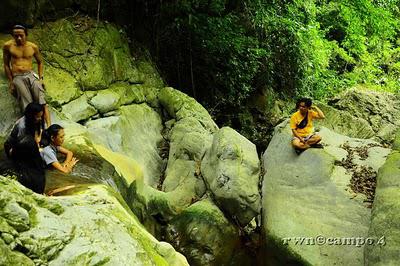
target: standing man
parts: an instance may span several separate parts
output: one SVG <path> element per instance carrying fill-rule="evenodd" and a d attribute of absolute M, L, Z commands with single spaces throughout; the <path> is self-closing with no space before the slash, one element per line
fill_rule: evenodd
<path fill-rule="evenodd" d="M 12 95 L 16 96 L 20 103 L 21 110 L 25 110 L 25 108 L 29 103 L 34 102 L 43 105 L 44 117 L 47 127 L 51 124 L 48 108 L 44 96 L 43 73 L 43 61 L 37 45 L 31 42 L 27 41 L 27 37 L 28 33 L 26 28 L 21 25 L 15 25 L 12 30 L 13 39 L 6 42 L 3 47 L 3 53 L 4 69 L 9 82 L 9 88 Z M 38 75 L 32 71 L 32 57 L 34 57 L 38 65 Z"/>
<path fill-rule="evenodd" d="M 293 114 L 290 120 L 290 126 L 293 134 L 292 145 L 295 148 L 296 152 L 299 151 L 305 150 L 311 147 L 322 148 L 322 144 L 319 144 L 322 138 L 317 134 L 314 131 L 312 120 L 315 119 L 324 119 L 325 117 L 322 111 L 317 107 L 312 105 L 312 100 L 307 98 L 302 98 L 297 101 L 296 106 L 297 112 Z"/>

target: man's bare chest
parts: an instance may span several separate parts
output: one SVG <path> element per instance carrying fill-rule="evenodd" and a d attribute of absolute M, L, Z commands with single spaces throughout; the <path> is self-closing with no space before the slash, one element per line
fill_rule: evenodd
<path fill-rule="evenodd" d="M 34 52 L 33 48 L 29 46 L 21 47 L 16 46 L 12 46 L 11 48 L 10 46 L 10 53 L 13 59 L 30 59 L 33 57 L 34 53 Z"/>

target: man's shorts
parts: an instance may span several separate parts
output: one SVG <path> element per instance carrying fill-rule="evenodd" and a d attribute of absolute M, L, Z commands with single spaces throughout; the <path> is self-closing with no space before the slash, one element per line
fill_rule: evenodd
<path fill-rule="evenodd" d="M 304 141 L 308 141 L 309 139 L 315 135 L 319 134 L 317 133 L 313 133 L 309 135 L 305 137 L 304 136 Z M 294 136 L 292 139 L 292 141 L 300 138 Z"/>
<path fill-rule="evenodd" d="M 27 72 L 15 74 L 13 78 L 13 83 L 16 89 L 17 93 L 17 97 L 20 103 L 23 112 L 29 103 L 33 102 L 41 104 L 46 104 L 45 97 L 44 89 L 42 85 L 39 80 L 38 76 L 32 71 Z"/>

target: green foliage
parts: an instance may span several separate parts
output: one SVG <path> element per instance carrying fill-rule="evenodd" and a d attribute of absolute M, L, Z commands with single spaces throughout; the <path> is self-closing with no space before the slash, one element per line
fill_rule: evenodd
<path fill-rule="evenodd" d="M 151 18 L 156 17 L 155 28 L 156 43 L 158 60 L 166 75 L 168 83 L 187 92 L 205 103 L 230 105 L 235 106 L 243 103 L 256 91 L 273 90 L 279 94 L 290 97 L 304 95 L 320 99 L 332 96 L 342 89 L 357 85 L 381 90 L 396 91 L 400 84 L 399 43 L 399 30 L 400 0 L 278 0 L 258 0 L 232 1 L 218 0 L 209 1 L 201 0 L 182 0 L 178 1 L 147 1 L 146 5 L 157 6 L 156 11 Z"/>
<path fill-rule="evenodd" d="M 248 97 L 253 88 L 253 81 L 258 72 L 263 60 L 267 56 L 267 51 L 261 47 L 258 38 L 252 35 L 240 14 L 233 12 L 227 12 L 227 8 L 225 1 L 180 1 L 176 3 L 163 6 L 162 13 L 168 15 L 163 19 L 167 26 L 163 30 L 162 36 L 166 36 L 161 40 L 164 52 L 160 53 L 160 59 L 163 66 L 169 70 L 172 84 L 178 87 L 190 87 L 189 93 L 202 100 L 208 100 L 218 98 L 223 101 L 238 104 Z M 171 16 L 175 19 L 168 21 Z M 170 51 L 176 51 L 172 55 Z"/>
<path fill-rule="evenodd" d="M 399 21 L 394 14 L 398 14 L 398 1 L 372 3 L 368 0 L 356 0 L 316 1 L 312 0 L 282 1 L 271 0 L 266 3 L 262 1 L 247 1 L 246 11 L 259 35 L 273 53 L 271 58 L 274 71 L 270 69 L 264 75 L 273 75 L 268 80 L 278 79 L 280 83 L 269 82 L 265 84 L 277 91 L 283 91 L 285 95 L 305 95 L 317 98 L 329 97 L 344 88 L 358 84 L 377 89 L 395 91 L 400 84 L 396 62 L 398 56 L 395 47 L 395 42 L 398 32 Z"/>

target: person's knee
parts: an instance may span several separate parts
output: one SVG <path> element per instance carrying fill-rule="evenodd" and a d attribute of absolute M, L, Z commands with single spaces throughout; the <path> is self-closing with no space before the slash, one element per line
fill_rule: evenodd
<path fill-rule="evenodd" d="M 302 149 L 304 148 L 304 144 L 297 139 L 292 141 L 292 145 L 293 147 L 298 149 Z"/>
<path fill-rule="evenodd" d="M 299 141 L 295 139 L 296 140 L 292 140 L 292 146 L 296 148 L 297 146 L 298 148 Z"/>

